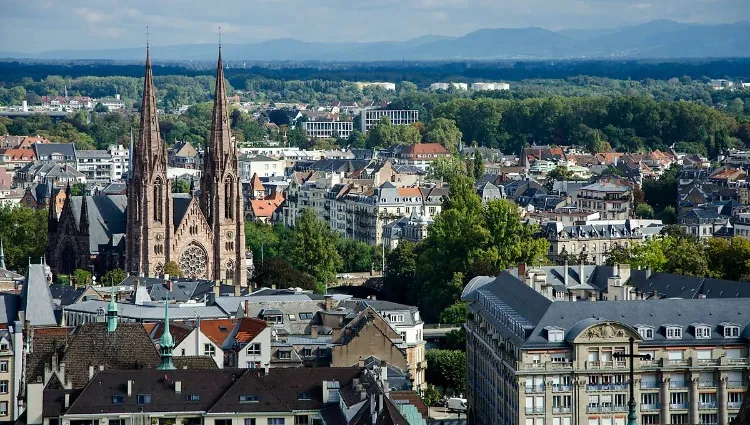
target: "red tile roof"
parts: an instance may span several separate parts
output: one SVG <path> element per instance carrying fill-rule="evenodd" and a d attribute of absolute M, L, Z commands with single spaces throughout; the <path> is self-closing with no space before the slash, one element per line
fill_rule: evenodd
<path fill-rule="evenodd" d="M 405 148 L 402 152 L 408 154 L 418 155 L 431 154 L 438 154 L 447 155 L 448 151 L 439 143 L 419 143 L 417 144 L 411 145 Z"/>
<path fill-rule="evenodd" d="M 250 203 L 251 208 L 254 217 L 263 217 L 270 218 L 276 210 L 280 204 L 280 202 L 273 200 L 251 200 Z"/>
<path fill-rule="evenodd" d="M 229 335 L 237 322 L 237 319 L 214 319 L 210 320 L 200 320 L 200 329 L 203 334 L 213 342 L 219 346 L 221 346 Z"/>

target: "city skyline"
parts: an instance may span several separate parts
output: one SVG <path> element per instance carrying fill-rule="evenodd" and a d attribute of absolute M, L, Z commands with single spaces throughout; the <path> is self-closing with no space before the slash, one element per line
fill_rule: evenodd
<path fill-rule="evenodd" d="M 211 10 L 199 2 L 188 0 L 131 1 L 126 7 L 114 1 L 93 2 L 86 0 L 77 0 L 60 4 L 46 0 L 11 2 L 5 0 L 5 16 L 0 19 L 5 51 L 39 52 L 58 49 L 74 50 L 134 47 L 146 44 L 146 26 L 150 26 L 151 44 L 155 46 L 218 42 L 218 28 L 222 27 L 222 38 L 225 43 L 247 43 L 284 38 L 321 42 L 382 41 L 399 41 L 427 35 L 459 36 L 483 28 L 515 28 L 540 27 L 554 31 L 566 29 L 605 29 L 638 24 L 659 19 L 670 19 L 682 22 L 709 24 L 731 23 L 750 19 L 750 8 L 741 0 L 692 1 L 664 0 L 633 2 L 621 0 L 591 0 L 569 1 L 534 0 L 523 4 L 482 0 L 420 0 L 406 4 L 389 0 L 375 4 L 335 0 L 275 2 L 219 0 Z M 31 37 L 16 28 L 34 28 L 36 37 Z"/>

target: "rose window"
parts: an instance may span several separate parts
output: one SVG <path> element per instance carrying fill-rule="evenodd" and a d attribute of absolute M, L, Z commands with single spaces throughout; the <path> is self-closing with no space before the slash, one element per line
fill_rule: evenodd
<path fill-rule="evenodd" d="M 204 277 L 206 273 L 208 261 L 206 251 L 199 246 L 194 244 L 187 247 L 182 254 L 179 261 L 179 265 L 182 272 L 185 276 L 193 278 L 198 277 Z"/>

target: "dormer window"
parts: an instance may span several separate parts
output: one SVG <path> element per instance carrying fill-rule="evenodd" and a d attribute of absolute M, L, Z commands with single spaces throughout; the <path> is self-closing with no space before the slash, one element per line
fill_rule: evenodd
<path fill-rule="evenodd" d="M 666 330 L 666 338 L 669 339 L 682 339 L 682 327 L 677 325 L 667 325 L 665 326 Z"/>
<path fill-rule="evenodd" d="M 549 342 L 562 342 L 564 338 L 564 333 L 563 329 L 556 327 L 549 327 L 545 328 L 547 332 L 547 337 Z"/>
<path fill-rule="evenodd" d="M 637 325 L 637 330 L 639 334 L 643 340 L 653 340 L 654 338 L 654 328 L 650 326 L 644 325 Z"/>
<path fill-rule="evenodd" d="M 404 315 L 402 314 L 392 314 L 389 316 L 389 320 L 394 323 L 403 323 L 404 321 Z"/>
<path fill-rule="evenodd" d="M 739 337 L 740 333 L 740 327 L 738 324 L 730 323 L 726 323 L 726 322 L 721 324 L 721 325 L 723 329 L 723 336 L 726 338 L 734 338 Z"/>
<path fill-rule="evenodd" d="M 693 326 L 695 330 L 695 338 L 698 339 L 707 339 L 711 338 L 711 329 L 708 325 L 702 324 L 693 324 Z"/>

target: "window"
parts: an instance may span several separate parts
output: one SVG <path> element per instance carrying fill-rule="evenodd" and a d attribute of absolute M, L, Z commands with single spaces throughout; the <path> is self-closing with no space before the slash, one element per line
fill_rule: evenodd
<path fill-rule="evenodd" d="M 639 327 L 638 330 L 639 335 L 645 340 L 652 340 L 654 337 L 654 329 L 650 327 Z"/>
<path fill-rule="evenodd" d="M 8 372 L 9 361 L 1 361 L 0 364 L 0 372 L 4 372 L 2 373 Z"/>
<path fill-rule="evenodd" d="M 294 314 L 289 314 L 288 316 L 290 321 L 296 321 L 297 319 L 296 320 L 296 315 Z"/>
<path fill-rule="evenodd" d="M 124 403 L 124 396 L 122 395 L 113 395 L 112 398 L 112 404 L 116 405 L 120 405 Z"/>
<path fill-rule="evenodd" d="M 297 396 L 298 400 L 311 400 L 311 393 L 307 392 L 301 392 L 296 394 L 298 395 Z"/>
<path fill-rule="evenodd" d="M 641 417 L 641 424 L 644 425 L 656 425 L 660 424 L 659 418 L 659 414 L 643 414 Z"/>
<path fill-rule="evenodd" d="M 108 425 L 126 425 L 126 419 L 109 419 L 108 421 Z"/>
<path fill-rule="evenodd" d="M 666 329 L 666 335 L 667 339 L 681 339 L 682 337 L 682 328 L 677 326 L 668 326 Z"/>
<path fill-rule="evenodd" d="M 289 351 L 278 351 L 277 353 L 277 357 L 280 359 L 291 359 L 291 352 Z"/>
<path fill-rule="evenodd" d="M 296 416 L 295 419 L 295 425 L 309 425 L 310 423 L 310 417 L 305 415 L 306 416 Z"/>
<path fill-rule="evenodd" d="M 702 326 L 698 325 L 700 326 L 695 326 L 695 338 L 698 339 L 707 339 L 711 337 L 711 328 L 707 326 Z"/>
<path fill-rule="evenodd" d="M 5 394 L 7 394 L 9 390 L 9 381 L 7 380 L 4 380 L 0 381 L 0 393 Z"/>
<path fill-rule="evenodd" d="M 259 402 L 259 396 L 255 395 L 240 395 L 239 399 L 240 403 L 246 403 Z"/>
<path fill-rule="evenodd" d="M 6 341 L 2 341 L 1 343 L 0 341 L 0 351 L 7 351 L 9 350 L 9 346 L 7 342 Z"/>
<path fill-rule="evenodd" d="M 389 318 L 391 322 L 398 323 L 403 323 L 404 321 L 404 315 L 402 314 L 391 314 Z"/>
<path fill-rule="evenodd" d="M 215 425 L 232 425 L 232 419 L 216 419 L 214 422 Z"/>
<path fill-rule="evenodd" d="M 0 416 L 7 416 L 8 414 L 8 402 L 3 401 L 5 402 L 0 402 Z"/>
<path fill-rule="evenodd" d="M 310 348 L 303 348 L 300 353 L 301 357 L 312 357 L 312 349 Z"/>
<path fill-rule="evenodd" d="M 547 330 L 548 336 L 548 341 L 553 342 L 559 342 L 563 341 L 564 332 L 560 329 L 549 329 Z"/>
<path fill-rule="evenodd" d="M 285 419 L 283 418 L 268 418 L 267 423 L 269 425 L 285 425 Z"/>
<path fill-rule="evenodd" d="M 139 394 L 137 397 L 137 401 L 138 405 L 146 405 L 151 404 L 151 394 Z"/>
<path fill-rule="evenodd" d="M 725 326 L 724 329 L 724 337 L 726 338 L 735 337 L 739 337 L 739 326 L 735 326 L 731 325 L 733 326 Z"/>
<path fill-rule="evenodd" d="M 718 422 L 718 415 L 714 413 L 712 414 L 700 414 L 699 417 L 699 424 L 717 424 Z"/>
<path fill-rule="evenodd" d="M 186 401 L 191 402 L 196 402 L 200 400 L 200 398 L 199 394 L 188 394 L 186 397 Z"/>
<path fill-rule="evenodd" d="M 256 419 L 254 418 L 245 418 L 244 421 L 244 425 L 256 425 Z"/>
<path fill-rule="evenodd" d="M 249 355 L 260 355 L 261 353 L 261 344 L 259 343 L 248 344 L 247 353 Z"/>
<path fill-rule="evenodd" d="M 400 332 L 401 338 L 404 341 L 406 341 L 406 335 L 407 335 L 405 331 L 404 332 Z"/>
<path fill-rule="evenodd" d="M 215 346 L 212 345 L 214 344 L 207 343 L 205 344 L 204 345 L 204 355 L 213 357 L 215 354 Z"/>

